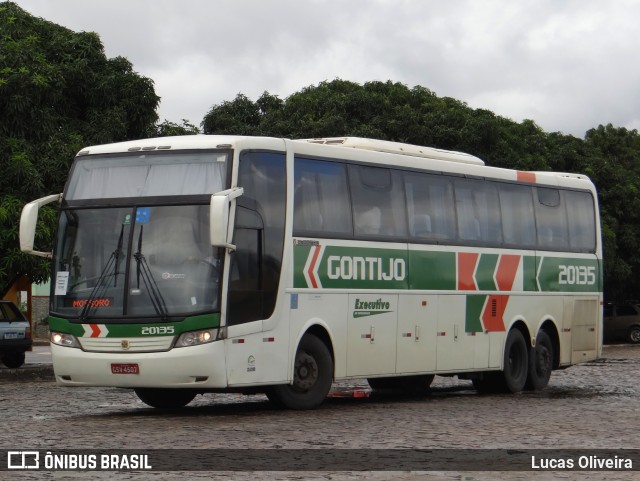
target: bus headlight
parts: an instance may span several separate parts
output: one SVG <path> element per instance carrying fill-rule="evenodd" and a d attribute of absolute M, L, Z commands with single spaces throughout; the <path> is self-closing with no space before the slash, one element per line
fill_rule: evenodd
<path fill-rule="evenodd" d="M 55 332 L 50 332 L 50 339 L 51 343 L 65 347 L 80 348 L 80 345 L 78 341 L 75 336 L 71 334 Z"/>
<path fill-rule="evenodd" d="M 208 343 L 215 341 L 217 337 L 218 329 L 207 329 L 203 330 L 193 331 L 183 333 L 180 335 L 174 347 L 185 347 L 198 345 Z"/>

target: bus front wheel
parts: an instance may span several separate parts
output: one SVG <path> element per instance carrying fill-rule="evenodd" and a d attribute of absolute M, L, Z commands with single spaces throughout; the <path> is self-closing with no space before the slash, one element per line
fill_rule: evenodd
<path fill-rule="evenodd" d="M 298 347 L 295 358 L 293 384 L 272 386 L 266 393 L 268 397 L 274 404 L 291 409 L 298 410 L 312 409 L 319 406 L 325 399 L 331 387 L 333 375 L 333 361 L 328 348 L 319 338 L 311 334 L 305 334 Z"/>
<path fill-rule="evenodd" d="M 134 391 L 141 401 L 152 407 L 162 409 L 175 409 L 184 407 L 188 404 L 195 398 L 196 394 L 193 390 L 181 389 L 145 388 L 144 388 L 136 388 Z"/>

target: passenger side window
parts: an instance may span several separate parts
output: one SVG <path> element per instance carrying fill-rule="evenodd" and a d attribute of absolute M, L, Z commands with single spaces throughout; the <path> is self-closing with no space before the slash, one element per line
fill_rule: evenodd
<path fill-rule="evenodd" d="M 497 191 L 496 186 L 492 183 L 466 179 L 455 179 L 455 199 L 458 227 L 458 233 L 460 240 L 464 241 L 495 244 L 502 243 L 502 232 Z"/>
<path fill-rule="evenodd" d="M 325 236 L 351 237 L 353 233 L 346 167 L 343 163 L 322 161 L 301 158 L 297 158 L 295 162 L 294 213 L 294 235 L 303 236 L 314 236 L 319 234 Z"/>
<path fill-rule="evenodd" d="M 349 176 L 353 203 L 354 235 L 362 238 L 376 237 L 399 238 L 403 239 L 407 237 L 406 216 L 406 211 L 400 173 L 387 168 L 349 165 Z"/>
<path fill-rule="evenodd" d="M 535 225 L 532 221 L 534 218 L 534 210 L 532 194 L 532 190 L 530 186 L 511 184 L 499 184 L 500 207 L 502 216 L 503 238 L 506 246 L 512 246 L 520 248 L 525 247 L 534 247 L 536 242 L 536 234 Z"/>
<path fill-rule="evenodd" d="M 558 250 L 566 250 L 568 246 L 567 219 L 564 205 L 561 200 L 560 190 L 556 189 L 539 187 L 535 189 L 537 198 L 536 207 L 536 214 L 537 236 L 538 246 L 543 249 Z"/>
<path fill-rule="evenodd" d="M 404 179 L 407 207 L 409 230 L 411 238 L 420 241 L 443 241 L 455 239 L 455 217 L 453 195 L 453 187 L 450 180 L 446 176 L 438 175 L 411 173 L 404 173 Z"/>
<path fill-rule="evenodd" d="M 591 252 L 595 251 L 596 245 L 595 220 L 595 210 L 593 196 L 587 192 L 565 191 L 564 194 L 567 210 L 570 214 L 568 218 L 569 240 L 571 249 L 574 250 Z"/>

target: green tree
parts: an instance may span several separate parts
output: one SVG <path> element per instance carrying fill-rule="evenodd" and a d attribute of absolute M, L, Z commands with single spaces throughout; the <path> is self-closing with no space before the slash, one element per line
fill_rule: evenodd
<path fill-rule="evenodd" d="M 183 119 L 181 124 L 174 123 L 165 119 L 163 122 L 156 125 L 153 132 L 152 131 L 150 137 L 165 137 L 169 136 L 192 135 L 200 134 L 199 128 L 185 119 Z"/>
<path fill-rule="evenodd" d="M 0 286 L 1 293 L 17 275 L 28 274 L 32 281 L 42 281 L 48 277 L 47 262 L 18 252 L 18 226 L 21 209 L 26 202 L 45 195 L 62 191 L 72 159 L 81 146 L 145 137 L 155 131 L 156 113 L 159 98 L 155 93 L 152 81 L 137 74 L 128 60 L 121 57 L 107 59 L 98 34 L 83 32 L 77 33 L 27 13 L 12 2 L 1 2 L 0 7 L 0 129 Z M 50 249 L 55 221 L 55 210 L 45 208 L 42 213 L 36 241 L 43 250 Z"/>
<path fill-rule="evenodd" d="M 586 133 L 585 142 L 592 154 L 591 162 L 583 170 L 594 179 L 599 192 L 600 210 L 603 228 L 603 242 L 605 253 L 605 293 L 608 300 L 640 299 L 640 136 L 637 131 L 614 127 L 610 124 L 592 129 Z"/>

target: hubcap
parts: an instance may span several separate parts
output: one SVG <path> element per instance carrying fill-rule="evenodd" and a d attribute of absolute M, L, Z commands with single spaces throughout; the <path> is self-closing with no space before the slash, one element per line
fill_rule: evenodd
<path fill-rule="evenodd" d="M 310 355 L 303 351 L 296 356 L 295 373 L 293 386 L 300 391 L 306 391 L 312 388 L 318 379 L 318 367 L 315 359 Z"/>

